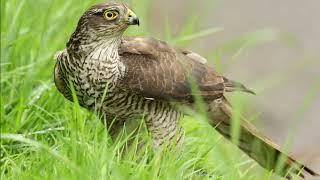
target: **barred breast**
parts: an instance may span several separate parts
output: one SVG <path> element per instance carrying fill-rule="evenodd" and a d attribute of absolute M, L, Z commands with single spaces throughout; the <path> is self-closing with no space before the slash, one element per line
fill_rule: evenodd
<path fill-rule="evenodd" d="M 73 86 L 80 105 L 90 110 L 98 110 L 100 113 L 113 118 L 107 120 L 106 124 L 111 124 L 115 117 L 119 127 L 120 125 L 131 119 L 138 118 L 144 116 L 148 130 L 153 138 L 154 146 L 158 147 L 165 143 L 182 142 L 184 132 L 183 131 L 178 122 L 182 114 L 167 102 L 159 100 L 149 99 L 134 93 L 120 88 L 117 81 L 122 77 L 125 72 L 125 68 L 123 64 L 117 60 L 113 60 L 113 54 L 109 55 L 107 59 L 103 60 L 97 55 L 99 51 L 97 51 L 90 53 L 84 57 L 79 56 L 75 57 L 70 56 L 66 50 L 63 50 L 57 56 L 57 64 L 55 68 L 55 82 L 58 89 L 65 97 L 71 101 L 73 100 L 69 81 Z M 99 60 L 95 58 L 100 58 Z"/>

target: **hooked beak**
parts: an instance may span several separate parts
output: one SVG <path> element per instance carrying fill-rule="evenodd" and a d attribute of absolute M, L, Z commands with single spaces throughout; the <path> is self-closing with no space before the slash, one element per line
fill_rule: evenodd
<path fill-rule="evenodd" d="M 137 16 L 132 10 L 128 9 L 127 17 L 127 21 L 126 19 L 128 25 L 138 25 L 139 27 L 140 23 L 139 18 Z"/>

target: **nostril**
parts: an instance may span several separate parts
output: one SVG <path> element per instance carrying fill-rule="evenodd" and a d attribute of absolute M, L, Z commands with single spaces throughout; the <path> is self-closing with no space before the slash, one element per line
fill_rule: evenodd
<path fill-rule="evenodd" d="M 127 16 L 131 18 L 133 16 L 131 15 Z"/>

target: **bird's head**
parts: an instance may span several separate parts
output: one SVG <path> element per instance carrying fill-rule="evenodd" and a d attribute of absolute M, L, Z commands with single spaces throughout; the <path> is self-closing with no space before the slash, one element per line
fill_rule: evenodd
<path fill-rule="evenodd" d="M 91 37 L 104 38 L 108 37 L 121 36 L 128 27 L 130 25 L 139 25 L 139 19 L 132 10 L 129 9 L 127 5 L 123 3 L 111 2 L 106 2 L 108 3 L 103 3 L 95 5 L 88 9 L 81 17 L 78 23 L 76 32 L 82 35 L 87 35 Z"/>

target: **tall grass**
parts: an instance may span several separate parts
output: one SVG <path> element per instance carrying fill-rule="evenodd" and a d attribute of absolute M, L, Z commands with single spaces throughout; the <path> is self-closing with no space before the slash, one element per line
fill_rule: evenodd
<path fill-rule="evenodd" d="M 154 152 L 146 132 L 143 127 L 137 138 L 129 135 L 122 139 L 112 140 L 98 118 L 93 114 L 73 103 L 68 102 L 58 93 L 53 83 L 53 67 L 55 62 L 53 56 L 57 50 L 63 49 L 67 40 L 74 29 L 78 19 L 84 10 L 98 1 L 92 0 L 56 0 L 52 1 L 36 0 L 2 0 L 1 5 L 1 163 L 0 179 L 158 179 L 264 179 L 271 179 L 271 173 L 263 171 L 259 166 L 225 140 L 208 125 L 200 113 L 183 119 L 183 125 L 186 130 L 186 140 L 182 150 L 178 152 Z M 184 30 L 178 37 L 167 34 L 165 39 L 172 43 L 184 46 L 194 39 L 203 36 L 210 35 L 223 29 L 214 27 L 210 29 L 202 30 L 197 29 L 190 16 L 190 22 L 186 24 Z M 256 33 L 225 45 L 222 50 L 240 53 L 245 48 L 270 39 L 264 34 Z M 133 1 L 135 11 L 143 19 L 147 19 L 149 0 Z M 130 29 L 128 35 L 149 35 L 147 22 L 139 29 Z M 138 152 L 137 145 L 140 138 L 146 139 L 146 145 Z M 129 137 L 135 139 L 135 145 L 127 150 L 126 141 Z M 216 64 L 220 61 L 219 54 L 215 53 Z M 239 101 L 239 112 L 241 108 L 241 102 Z"/>

